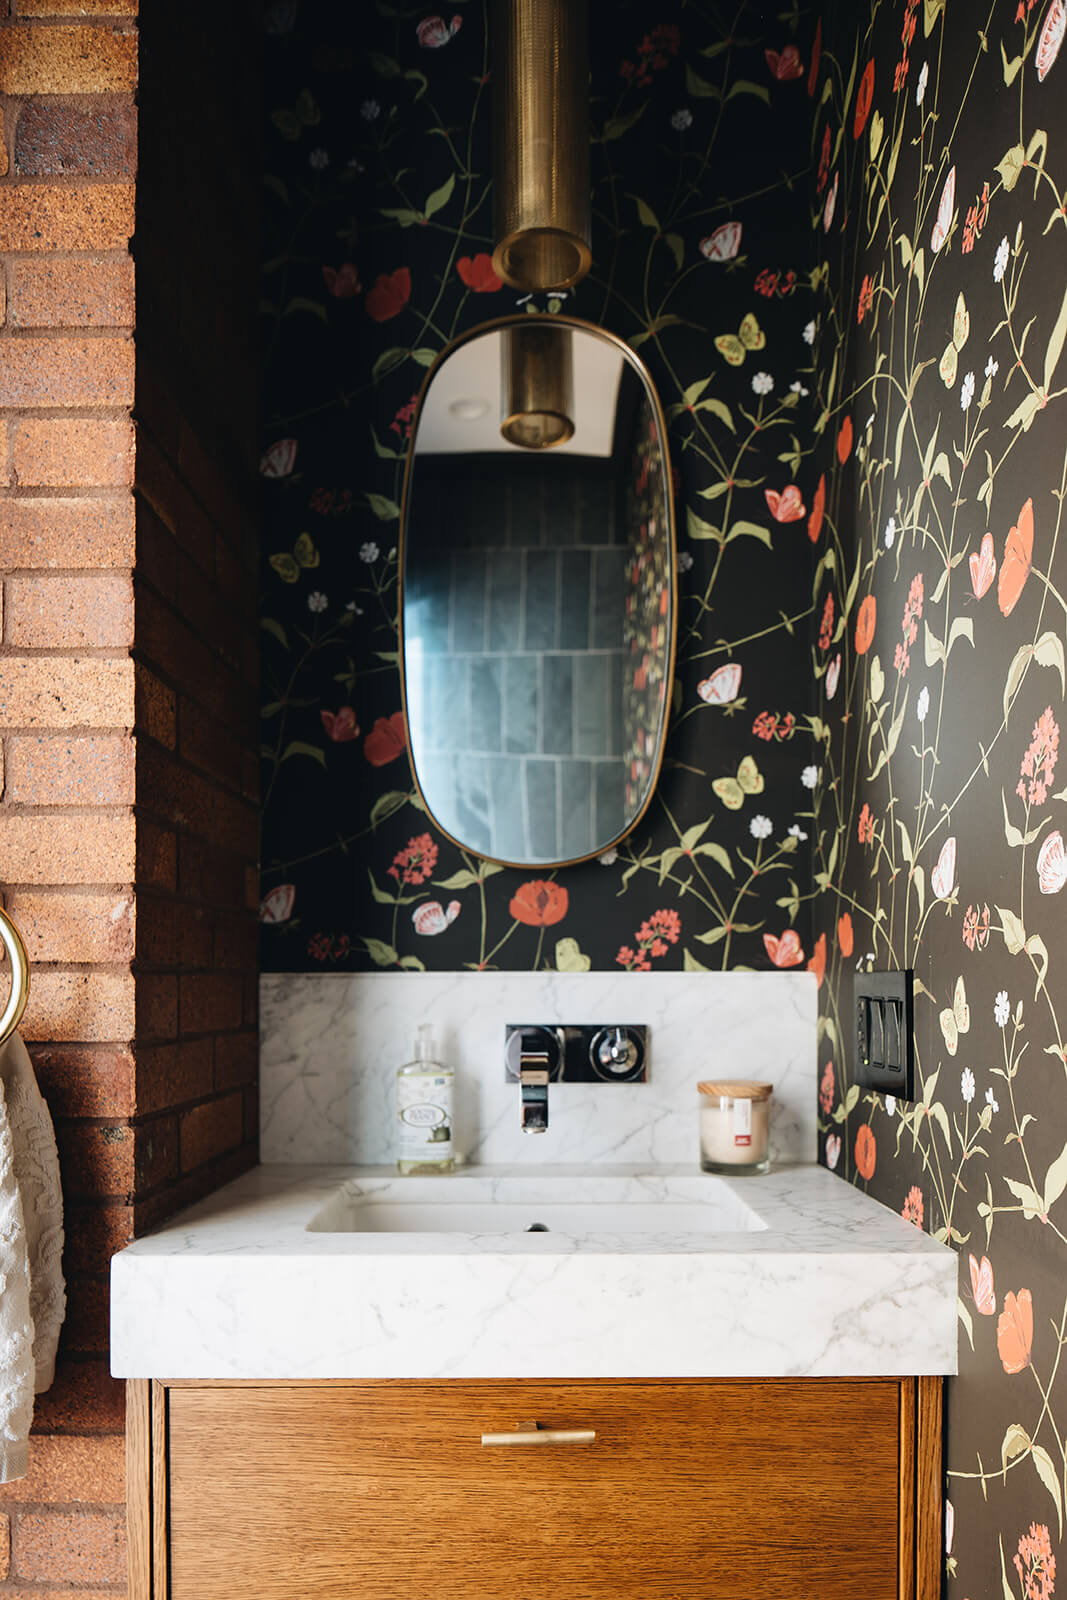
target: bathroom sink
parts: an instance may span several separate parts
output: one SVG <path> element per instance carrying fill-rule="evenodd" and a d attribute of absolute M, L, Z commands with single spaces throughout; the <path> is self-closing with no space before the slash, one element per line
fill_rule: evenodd
<path fill-rule="evenodd" d="M 578 1238 L 594 1235 L 690 1235 L 761 1231 L 766 1225 L 726 1184 L 712 1177 L 682 1174 L 671 1177 L 512 1176 L 502 1177 L 465 1173 L 446 1176 L 349 1181 L 342 1185 L 308 1223 L 308 1231 L 377 1234 L 489 1235 L 560 1234 Z"/>

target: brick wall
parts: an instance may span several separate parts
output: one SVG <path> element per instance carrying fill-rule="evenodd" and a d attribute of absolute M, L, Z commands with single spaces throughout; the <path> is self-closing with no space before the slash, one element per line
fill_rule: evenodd
<path fill-rule="evenodd" d="M 216 306 L 213 286 L 227 251 L 235 280 L 256 261 L 253 73 L 245 74 L 257 27 L 235 7 L 211 52 L 182 8 L 153 3 L 136 33 L 136 0 L 0 0 L 0 570 L 3 627 L 0 633 L 0 888 L 27 941 L 34 977 L 24 1030 L 58 1129 L 67 1211 L 68 1314 L 55 1388 L 38 1401 L 29 1477 L 0 1490 L 0 1597 L 78 1593 L 86 1599 L 125 1592 L 121 1386 L 107 1372 L 108 1257 L 130 1237 L 250 1164 L 255 1155 L 256 642 L 252 478 L 255 415 L 254 294 Z"/>

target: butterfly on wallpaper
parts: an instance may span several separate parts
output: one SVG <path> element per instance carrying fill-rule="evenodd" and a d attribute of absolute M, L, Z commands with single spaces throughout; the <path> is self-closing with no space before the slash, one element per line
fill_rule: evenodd
<path fill-rule="evenodd" d="M 994 543 L 992 534 L 987 531 L 982 540 L 980 550 L 969 555 L 969 567 L 973 591 L 977 599 L 981 599 L 989 589 L 997 570 L 997 565 L 994 552 Z"/>
<path fill-rule="evenodd" d="M 1047 14 L 1038 42 L 1035 61 L 1039 81 L 1043 82 L 1054 63 L 1061 47 L 1067 26 L 1067 5 L 1064 0 L 1054 0 Z"/>
<path fill-rule="evenodd" d="M 461 903 L 457 900 L 451 900 L 446 911 L 437 900 L 418 906 L 412 914 L 412 920 L 416 933 L 422 936 L 436 936 L 445 931 L 458 916 L 461 910 Z"/>
<path fill-rule="evenodd" d="M 742 666 L 737 663 L 728 663 L 718 668 L 706 679 L 697 684 L 697 692 L 701 699 L 711 705 L 725 705 L 734 701 L 738 695 L 742 674 Z"/>
<path fill-rule="evenodd" d="M 938 861 L 931 874 L 931 888 L 936 898 L 940 900 L 946 899 L 951 895 L 955 881 L 957 846 L 955 836 L 951 836 L 945 842 L 941 850 Z"/>
<path fill-rule="evenodd" d="M 781 53 L 767 48 L 764 53 L 771 75 L 778 81 L 789 81 L 801 77 L 805 71 L 797 48 L 793 45 L 787 45 Z"/>
<path fill-rule="evenodd" d="M 796 930 L 788 928 L 780 938 L 768 933 L 763 934 L 763 941 L 768 954 L 774 966 L 780 969 L 786 969 L 800 964 L 804 959 L 804 950 Z"/>
<path fill-rule="evenodd" d="M 755 316 L 750 312 L 743 318 L 737 335 L 727 334 L 715 337 L 714 345 L 730 365 L 739 366 L 744 362 L 747 353 L 763 349 L 766 344 L 766 337 L 761 329 Z"/>
<path fill-rule="evenodd" d="M 286 438 L 277 441 L 271 445 L 261 458 L 259 469 L 261 476 L 270 479 L 278 479 L 290 475 L 294 466 L 298 445 L 296 439 Z"/>
<path fill-rule="evenodd" d="M 700 241 L 699 249 L 706 259 L 715 262 L 725 262 L 737 256 L 742 236 L 743 224 L 738 221 L 731 221 L 718 226 L 711 234 Z"/>
<path fill-rule="evenodd" d="M 836 693 L 840 676 L 842 661 L 840 651 L 827 668 L 825 683 L 826 697 L 828 701 L 832 701 Z"/>
<path fill-rule="evenodd" d="M 296 889 L 294 884 L 284 884 L 274 888 L 261 900 L 259 918 L 261 923 L 272 925 L 284 923 L 290 920 L 295 899 Z"/>
<path fill-rule="evenodd" d="M 1020 511 L 1018 523 L 1010 529 L 1007 537 L 998 585 L 998 605 L 1005 618 L 1010 615 L 1018 601 L 1031 569 L 1034 535 L 1033 500 L 1029 497 Z"/>
<path fill-rule="evenodd" d="M 766 502 L 775 520 L 783 524 L 801 519 L 807 514 L 799 486 L 790 483 L 781 493 L 770 488 L 764 491 Z"/>
<path fill-rule="evenodd" d="M 1037 858 L 1037 869 L 1041 894 L 1048 895 L 1059 893 L 1067 883 L 1067 859 L 1062 833 L 1058 830 L 1048 835 L 1042 845 Z"/>
<path fill-rule="evenodd" d="M 714 792 L 725 806 L 731 810 L 739 810 L 743 804 L 746 795 L 754 795 L 762 792 L 765 786 L 764 777 L 759 771 L 755 760 L 750 756 L 745 756 L 739 766 L 736 778 L 727 776 L 714 780 L 712 786 Z"/>
<path fill-rule="evenodd" d="M 994 1279 L 992 1266 L 988 1258 L 983 1256 L 979 1263 L 973 1254 L 969 1254 L 969 1266 L 973 1297 L 976 1308 L 981 1315 L 988 1316 L 995 1314 L 996 1308 L 996 1296 L 994 1290 Z"/>
<path fill-rule="evenodd" d="M 955 1056 L 958 1046 L 959 1036 L 968 1032 L 970 1027 L 970 1013 L 967 1001 L 964 980 L 961 974 L 956 981 L 952 1008 L 942 1010 L 939 1020 L 942 1033 L 950 1055 Z"/>
<path fill-rule="evenodd" d="M 270 565 L 277 572 L 284 582 L 292 584 L 298 581 L 301 570 L 318 567 L 320 560 L 319 551 L 308 533 L 303 532 L 298 537 L 294 545 L 292 554 L 281 552 L 270 557 Z"/>
<path fill-rule="evenodd" d="M 946 178 L 940 199 L 936 218 L 931 237 L 931 247 L 934 254 L 938 253 L 945 243 L 952 224 L 955 206 L 955 192 L 956 170 L 954 165 Z"/>

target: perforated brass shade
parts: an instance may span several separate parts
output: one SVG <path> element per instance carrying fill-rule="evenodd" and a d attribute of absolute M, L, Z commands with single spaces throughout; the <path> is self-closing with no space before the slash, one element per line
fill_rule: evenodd
<path fill-rule="evenodd" d="M 530 317 L 525 324 L 504 328 L 501 333 L 501 389 L 503 413 L 500 432 L 510 443 L 527 449 L 542 450 L 565 442 L 573 436 L 573 336 L 569 328 L 554 326 L 551 317 Z"/>
<path fill-rule="evenodd" d="M 591 266 L 589 138 L 588 31 L 586 0 L 492 0 L 490 16 L 493 90 L 495 243 L 493 263 L 497 275 L 511 286 L 531 293 L 574 286 Z"/>

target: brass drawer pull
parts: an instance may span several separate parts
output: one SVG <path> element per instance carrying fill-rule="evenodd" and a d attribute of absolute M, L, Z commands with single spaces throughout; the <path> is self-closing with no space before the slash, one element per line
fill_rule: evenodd
<path fill-rule="evenodd" d="M 594 1429 L 555 1429 L 543 1428 L 535 1421 L 521 1423 L 516 1431 L 504 1433 L 487 1432 L 481 1435 L 482 1446 L 530 1446 L 553 1445 L 579 1445 L 590 1444 L 595 1441 L 596 1434 Z"/>

